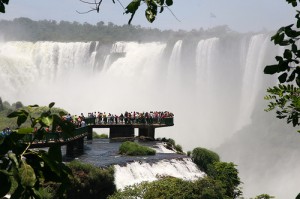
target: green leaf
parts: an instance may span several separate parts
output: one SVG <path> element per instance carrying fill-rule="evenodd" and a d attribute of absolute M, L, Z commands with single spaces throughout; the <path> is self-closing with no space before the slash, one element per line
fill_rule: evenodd
<path fill-rule="evenodd" d="M 59 113 L 59 117 L 60 115 L 61 117 L 67 114 L 63 111 L 60 111 Z"/>
<path fill-rule="evenodd" d="M 16 167 L 19 167 L 19 162 L 18 161 L 15 153 L 9 152 L 8 154 L 8 158 L 13 162 Z"/>
<path fill-rule="evenodd" d="M 281 56 L 277 56 L 275 57 L 276 61 L 280 62 L 284 60 L 283 59 Z"/>
<path fill-rule="evenodd" d="M 53 121 L 53 117 L 51 116 L 47 116 L 49 117 L 42 117 L 42 120 L 41 120 L 44 125 L 48 126 L 48 127 L 52 125 Z"/>
<path fill-rule="evenodd" d="M 27 116 L 23 114 L 21 115 L 19 115 L 17 121 L 17 125 L 20 126 L 27 120 Z"/>
<path fill-rule="evenodd" d="M 145 12 L 146 17 L 149 22 L 152 23 L 155 19 L 156 15 L 155 11 L 151 10 L 153 9 L 147 8 Z"/>
<path fill-rule="evenodd" d="M 34 128 L 29 127 L 27 128 L 21 128 L 16 131 L 20 134 L 28 134 L 33 132 L 34 130 Z"/>
<path fill-rule="evenodd" d="M 29 107 L 38 107 L 40 106 L 36 104 L 34 105 L 29 105 Z"/>
<path fill-rule="evenodd" d="M 281 34 L 277 34 L 272 37 L 273 40 L 274 38 L 274 42 L 275 44 L 279 44 L 279 45 L 283 42 L 285 34 L 283 33 L 279 33 Z"/>
<path fill-rule="evenodd" d="M 160 12 L 158 13 L 162 13 L 164 11 L 164 7 L 160 7 Z"/>
<path fill-rule="evenodd" d="M 292 59 L 292 52 L 290 50 L 286 49 L 284 52 L 284 58 L 288 59 Z"/>
<path fill-rule="evenodd" d="M 126 8 L 125 14 L 126 12 L 126 14 L 131 13 L 135 13 L 140 5 L 140 1 L 142 0 L 134 0 L 129 4 L 128 5 Z"/>
<path fill-rule="evenodd" d="M 278 78 L 281 84 L 282 83 L 286 82 L 286 81 L 288 74 L 286 73 L 282 73 L 284 74 L 281 74 Z"/>
<path fill-rule="evenodd" d="M 49 154 L 43 153 L 42 152 L 41 157 L 47 166 L 47 168 L 48 166 L 50 170 L 47 172 L 52 172 L 56 174 L 58 176 L 59 176 L 61 171 L 60 168 L 59 164 L 57 162 L 53 161 L 51 157 L 50 158 Z M 56 176 L 51 176 L 54 177 Z"/>
<path fill-rule="evenodd" d="M 276 73 L 280 70 L 279 69 L 278 65 L 269 65 L 264 68 L 264 73 L 267 74 L 271 74 L 271 75 Z"/>
<path fill-rule="evenodd" d="M 51 115 L 51 111 L 46 111 L 41 114 L 41 118 L 46 117 L 52 116 Z"/>
<path fill-rule="evenodd" d="M 155 0 L 158 5 L 163 6 L 164 4 L 164 0 Z"/>
<path fill-rule="evenodd" d="M 9 0 L 1 0 L 4 4 L 8 4 L 9 2 Z"/>
<path fill-rule="evenodd" d="M 15 199 L 26 198 L 24 195 L 24 190 L 23 186 L 18 186 L 17 188 L 12 194 L 10 198 L 11 199 Z"/>
<path fill-rule="evenodd" d="M 169 6 L 173 5 L 173 0 L 166 0 L 166 5 Z"/>
<path fill-rule="evenodd" d="M 5 8 L 4 4 L 0 2 L 0 11 L 1 13 L 5 13 Z"/>
<path fill-rule="evenodd" d="M 297 23 L 296 25 L 298 29 L 299 27 L 300 29 L 300 20 L 298 18 Z"/>
<path fill-rule="evenodd" d="M 58 162 L 62 162 L 62 156 L 61 147 L 58 145 L 54 145 L 56 146 L 51 146 L 49 149 L 48 153 L 49 157 Z"/>
<path fill-rule="evenodd" d="M 287 81 L 288 82 L 290 82 L 294 80 L 295 79 L 296 71 L 297 70 L 294 70 L 289 77 Z"/>
<path fill-rule="evenodd" d="M 34 171 L 32 167 L 24 161 L 19 170 L 19 174 L 21 178 L 21 182 L 22 186 L 27 187 L 33 187 L 35 185 L 36 181 L 36 176 Z"/>
<path fill-rule="evenodd" d="M 49 105 L 49 108 L 52 108 L 55 104 L 55 102 L 51 102 Z"/>
<path fill-rule="evenodd" d="M 19 111 L 15 111 L 7 115 L 8 118 L 12 118 L 17 117 L 22 113 Z"/>
<path fill-rule="evenodd" d="M 0 170 L 0 186 L 1 184 L 0 193 L 0 198 L 4 197 L 9 191 L 11 187 L 12 184 L 10 179 L 9 176 L 4 173 Z"/>
<path fill-rule="evenodd" d="M 297 52 L 298 48 L 297 50 L 297 45 L 296 44 L 292 44 L 292 50 L 294 53 Z"/>

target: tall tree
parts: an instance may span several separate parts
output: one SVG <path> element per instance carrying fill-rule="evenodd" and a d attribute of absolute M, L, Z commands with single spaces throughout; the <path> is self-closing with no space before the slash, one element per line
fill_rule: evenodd
<path fill-rule="evenodd" d="M 22 102 L 18 101 L 15 103 L 16 110 L 17 109 L 24 107 L 23 106 Z"/>
<path fill-rule="evenodd" d="M 0 111 L 3 111 L 4 109 L 4 107 L 1 96 L 0 99 Z"/>

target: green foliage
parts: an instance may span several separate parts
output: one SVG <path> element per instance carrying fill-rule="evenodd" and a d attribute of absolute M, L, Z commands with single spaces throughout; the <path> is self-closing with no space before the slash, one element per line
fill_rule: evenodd
<path fill-rule="evenodd" d="M 267 194 L 263 194 L 256 196 L 255 199 L 267 199 L 276 198 L 273 196 L 271 196 Z"/>
<path fill-rule="evenodd" d="M 106 134 L 100 134 L 100 135 L 95 132 L 93 132 L 93 139 L 107 139 L 108 137 L 108 135 Z"/>
<path fill-rule="evenodd" d="M 231 161 L 230 163 L 224 162 L 214 162 L 209 168 L 207 174 L 213 178 L 213 179 L 218 180 L 223 183 L 224 188 L 226 191 L 226 195 L 230 197 L 231 198 L 237 198 L 237 197 L 242 195 L 242 193 L 238 186 L 242 183 L 241 182 L 240 179 L 238 175 L 238 170 L 234 167 L 237 165 L 234 165 Z"/>
<path fill-rule="evenodd" d="M 38 129 L 36 134 L 45 134 L 45 127 L 49 127 L 56 128 L 57 124 L 61 126 L 63 132 L 71 134 L 74 128 L 70 128 L 70 124 L 66 121 L 62 120 L 59 116 L 51 112 L 51 108 L 55 104 L 51 103 L 47 111 L 43 112 L 37 117 L 32 117 L 32 109 L 36 109 L 37 105 L 29 106 L 28 109 L 19 109 L 13 112 L 8 115 L 9 118 L 16 118 L 16 121 L 19 128 L 7 136 L 0 138 L 0 197 L 2 197 L 11 190 L 11 198 L 42 198 L 42 184 L 49 182 L 59 183 L 58 194 L 60 197 L 70 182 L 69 177 L 72 174 L 70 169 L 62 162 L 60 146 L 53 146 L 49 148 L 48 152 L 41 150 L 33 150 L 29 149 L 31 143 L 24 143 L 22 140 L 27 133 L 32 133 L 35 127 Z M 30 127 L 22 127 L 22 124 L 29 119 L 31 124 Z"/>
<path fill-rule="evenodd" d="M 268 107 L 265 111 L 270 111 L 276 109 L 277 118 L 282 119 L 287 118 L 287 123 L 291 123 L 294 127 L 295 126 L 299 125 L 300 107 L 300 97 L 299 93 L 300 81 L 300 59 L 299 61 L 300 53 L 300 49 L 298 49 L 298 41 L 300 38 L 300 12 L 298 9 L 295 16 L 296 23 L 285 26 L 280 28 L 275 35 L 272 36 L 271 39 L 274 43 L 276 45 L 284 46 L 285 48 L 283 55 L 274 57 L 278 63 L 266 66 L 264 70 L 264 74 L 269 74 L 271 75 L 278 74 L 279 85 L 267 89 L 268 94 L 264 99 L 270 101 Z M 295 0 L 285 0 L 295 8 L 300 1 Z"/>
<path fill-rule="evenodd" d="M 189 156 L 190 157 L 192 153 L 191 151 L 187 151 L 187 156 Z"/>
<path fill-rule="evenodd" d="M 2 111 L 0 111 L 0 130 L 5 129 L 3 128 L 9 127 L 12 129 L 14 129 L 18 127 L 17 122 L 17 118 L 8 118 L 7 115 L 8 115 L 14 111 L 16 110 L 16 105 L 18 102 L 11 105 L 7 102 L 5 102 L 7 101 L 3 102 L 4 110 Z M 25 111 L 30 112 L 32 118 L 38 118 L 43 112 L 47 112 L 49 108 L 50 107 L 44 106 L 40 106 L 42 107 L 22 107 Z M 52 113 L 57 114 L 61 113 L 66 114 L 68 112 L 60 108 L 52 107 L 51 110 Z M 26 128 L 31 127 L 31 121 L 27 119 L 22 125 L 23 128 Z"/>
<path fill-rule="evenodd" d="M 34 21 L 28 18 L 21 17 L 23 18 L 17 18 L 13 20 L 0 20 L 0 30 L 2 38 L 6 41 L 29 41 L 33 42 L 42 41 L 73 42 L 86 42 L 97 41 L 102 44 L 98 50 L 102 50 L 104 54 L 108 53 L 113 43 L 120 41 L 159 42 L 174 42 L 180 39 L 183 39 L 187 41 L 195 42 L 199 39 L 204 39 L 214 37 L 240 37 L 240 35 L 225 26 L 221 26 L 205 30 L 204 29 L 194 30 L 188 32 L 180 30 L 179 31 L 169 30 L 162 30 L 150 28 L 144 28 L 140 26 L 128 25 L 117 25 L 110 22 L 106 23 L 101 21 L 94 25 L 87 23 L 83 23 L 63 21 L 46 20 Z M 112 54 L 112 59 L 123 55 L 121 53 Z M 91 47 L 91 51 L 96 46 L 96 42 L 92 42 Z M 105 59 L 100 55 L 101 60 Z"/>
<path fill-rule="evenodd" d="M 173 0 L 131 0 L 131 2 L 126 6 L 124 14 L 131 14 L 131 16 L 127 24 L 131 24 L 131 22 L 136 12 L 139 8 L 141 4 L 141 1 L 145 6 L 146 4 L 145 16 L 147 20 L 151 23 L 155 20 L 157 13 L 158 8 L 160 8 L 160 13 L 162 13 L 163 12 L 165 7 L 168 7 L 173 5 Z M 93 4 L 96 6 L 87 12 L 89 12 L 94 10 L 95 11 L 99 12 L 102 1 L 102 0 L 97 1 L 99 2 L 95 1 L 96 2 L 92 3 L 81 1 L 89 5 Z M 7 5 L 9 2 L 9 0 L 0 0 L 0 13 L 5 13 L 5 4 Z M 115 1 L 114 0 L 111 2 L 115 3 Z"/>
<path fill-rule="evenodd" d="M 16 108 L 14 109 L 19 109 L 23 107 L 23 106 L 22 102 L 19 101 L 14 104 L 12 105 Z"/>
<path fill-rule="evenodd" d="M 122 191 L 117 191 L 114 195 L 109 197 L 109 199 L 139 198 L 148 199 L 158 198 L 169 199 L 180 199 L 184 198 L 193 199 L 229 199 L 225 194 L 225 190 L 223 189 L 222 184 L 218 181 L 212 179 L 212 178 L 207 177 L 198 180 L 194 182 L 188 181 L 184 181 L 184 180 L 172 177 L 165 177 L 157 181 L 151 182 L 145 182 L 140 184 L 127 187 Z"/>
<path fill-rule="evenodd" d="M 175 146 L 175 150 L 179 153 L 183 153 L 182 146 L 178 144 L 176 145 Z"/>
<path fill-rule="evenodd" d="M 119 153 L 125 155 L 135 156 L 146 155 L 155 155 L 156 153 L 156 151 L 155 150 L 145 146 L 140 145 L 134 142 L 128 141 L 122 143 L 119 149 Z"/>
<path fill-rule="evenodd" d="M 194 149 L 193 148 L 192 155 L 192 159 L 193 161 L 202 171 L 207 172 L 208 172 L 208 170 L 209 166 L 215 162 L 219 162 L 220 160 L 220 158 L 218 154 L 210 150 L 203 148 L 199 147 Z"/>
<path fill-rule="evenodd" d="M 294 126 L 300 125 L 299 121 L 300 107 L 300 88 L 296 86 L 292 85 L 286 85 L 280 84 L 277 86 L 275 86 L 271 88 L 268 88 L 267 91 L 270 94 L 264 97 L 264 99 L 270 101 L 268 107 L 265 111 L 270 111 L 275 109 L 276 110 L 277 118 L 281 119 L 285 119 L 286 118 L 288 125 L 290 122 Z"/>
<path fill-rule="evenodd" d="M 226 192 L 223 187 L 225 186 L 221 183 L 221 182 L 210 177 L 206 177 L 204 178 L 199 180 L 195 182 L 195 185 L 191 194 L 196 199 L 196 198 L 207 199 L 220 199 L 218 198 L 227 199 L 232 199 L 226 195 Z M 199 194 L 199 198 L 198 196 Z"/>
<path fill-rule="evenodd" d="M 133 0 L 126 6 L 125 10 L 125 14 L 131 14 L 131 16 L 128 22 L 128 24 L 131 24 L 131 22 L 136 12 L 139 8 L 141 4 L 141 2 L 145 5 L 146 5 L 145 15 L 147 20 L 151 23 L 156 19 L 158 8 L 160 8 L 160 11 L 158 12 L 162 13 L 163 12 L 165 7 L 169 7 L 169 6 L 173 5 L 173 0 Z"/>
<path fill-rule="evenodd" d="M 4 109 L 4 107 L 1 96 L 0 99 L 0 111 L 3 111 Z"/>
<path fill-rule="evenodd" d="M 101 169 L 89 164 L 81 163 L 77 161 L 73 161 L 67 165 L 71 168 L 74 177 L 72 180 L 70 185 L 67 190 L 66 198 L 79 198 L 104 199 L 115 192 L 116 188 L 114 182 L 114 170 L 112 166 L 107 169 Z"/>

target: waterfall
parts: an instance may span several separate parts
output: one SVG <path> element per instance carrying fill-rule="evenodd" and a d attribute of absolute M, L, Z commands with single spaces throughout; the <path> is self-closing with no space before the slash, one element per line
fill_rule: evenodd
<path fill-rule="evenodd" d="M 21 101 L 25 104 L 35 104 L 46 105 L 53 100 L 58 107 L 62 107 L 74 114 L 102 111 L 117 113 L 134 110 L 139 111 L 172 111 L 175 115 L 175 126 L 170 128 L 157 129 L 155 137 L 171 137 L 181 144 L 185 150 L 191 150 L 196 147 L 215 148 L 227 142 L 231 143 L 219 151 L 224 154 L 229 152 L 225 159 L 237 163 L 244 183 L 244 192 L 249 194 L 249 190 L 254 190 L 262 193 L 266 190 L 273 190 L 272 194 L 282 196 L 278 190 L 282 190 L 291 184 L 285 183 L 280 189 L 274 183 L 271 188 L 269 181 L 274 181 L 285 175 L 280 172 L 280 168 L 287 168 L 283 162 L 276 162 L 276 167 L 266 164 L 260 167 L 261 170 L 268 170 L 273 167 L 273 176 L 269 175 L 266 181 L 258 176 L 253 177 L 257 170 L 252 170 L 251 164 L 258 164 L 263 159 L 268 160 L 274 145 L 273 131 L 281 128 L 274 128 L 269 121 L 277 122 L 272 113 L 264 113 L 264 105 L 263 98 L 268 82 L 275 82 L 277 78 L 263 75 L 263 69 L 265 65 L 273 64 L 275 55 L 282 49 L 272 46 L 268 34 L 245 35 L 206 38 L 180 39 L 174 42 L 117 42 L 111 45 L 94 42 L 8 42 L 2 42 L 0 46 L 0 97 L 11 102 Z M 298 147 L 290 144 L 293 140 L 297 140 L 296 135 L 290 135 L 295 137 L 274 142 L 286 146 L 285 150 L 275 152 L 278 157 L 282 156 L 289 160 L 296 151 L 300 151 Z M 284 169 L 288 176 L 296 176 L 289 181 L 294 184 L 299 184 L 300 177 L 295 169 Z M 249 132 L 244 140 L 235 140 L 244 131 Z M 244 162 L 249 156 L 256 161 Z M 282 135 L 292 134 L 286 130 L 282 130 Z M 258 180 L 262 181 L 258 188 L 254 182 Z M 258 139 L 264 142 L 257 147 Z M 149 165 L 142 164 L 151 170 Z M 250 132 L 251 127 L 256 129 Z"/>
<path fill-rule="evenodd" d="M 239 111 L 240 115 L 237 124 L 237 130 L 241 129 L 244 126 L 251 123 L 251 117 L 256 101 L 257 95 L 259 90 L 262 86 L 263 66 L 263 61 L 266 55 L 267 51 L 267 47 L 269 43 L 269 39 L 266 35 L 260 34 L 261 35 L 256 35 L 251 38 L 245 62 L 243 65 L 244 69 L 242 81 L 242 85 L 240 105 Z"/>
<path fill-rule="evenodd" d="M 108 70 L 109 65 L 111 64 L 110 59 L 110 55 L 107 55 L 105 58 L 103 69 L 104 71 Z"/>
<path fill-rule="evenodd" d="M 215 90 L 219 83 L 214 77 L 218 71 L 218 69 L 215 60 L 219 59 L 218 58 L 217 49 L 219 38 L 208 38 L 210 39 L 200 40 L 198 43 L 196 50 L 196 55 L 195 59 L 196 63 L 196 85 L 197 93 L 196 98 L 199 105 L 199 124 L 205 129 L 209 131 L 213 131 L 217 132 L 217 129 L 212 129 L 215 121 L 207 118 L 214 118 L 212 117 L 218 113 L 214 112 L 219 110 L 209 108 L 216 105 L 219 98 L 217 98 L 218 90 Z"/>
<path fill-rule="evenodd" d="M 211 78 L 213 77 L 212 70 L 213 65 L 212 63 L 214 59 L 218 59 L 217 58 L 215 51 L 217 47 L 216 45 L 219 40 L 218 38 L 209 38 L 211 39 L 202 40 L 198 43 L 196 51 L 196 59 L 197 71 L 196 69 L 197 77 L 197 84 L 203 85 L 201 89 L 205 89 L 205 87 L 209 87 L 210 85 Z"/>
<path fill-rule="evenodd" d="M 176 42 L 173 48 L 171 55 L 169 59 L 168 68 L 168 82 L 173 81 L 171 82 L 176 82 L 180 81 L 181 67 L 181 56 L 182 40 L 180 40 Z"/>
<path fill-rule="evenodd" d="M 167 160 L 161 160 L 155 163 L 139 162 L 135 162 L 126 164 L 126 166 L 115 165 L 115 182 L 118 189 L 123 189 L 127 186 L 147 181 L 149 182 L 154 181 L 159 179 L 159 177 L 166 176 L 170 176 L 180 178 L 184 180 L 196 180 L 205 176 L 205 173 L 200 171 L 196 165 L 192 162 L 190 158 L 185 158 L 181 160 L 177 159 Z"/>

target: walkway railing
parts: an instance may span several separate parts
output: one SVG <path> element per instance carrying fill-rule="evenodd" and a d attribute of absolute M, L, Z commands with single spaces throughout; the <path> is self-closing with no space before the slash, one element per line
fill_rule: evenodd
<path fill-rule="evenodd" d="M 109 120 L 105 121 L 97 121 L 99 120 L 95 117 L 91 117 L 89 118 L 85 118 L 84 120 L 87 126 L 88 125 L 97 125 L 108 124 L 112 125 L 125 124 L 129 125 L 134 124 L 141 124 L 146 125 L 144 124 L 150 125 L 155 124 L 173 126 L 174 124 L 174 119 L 173 117 L 163 118 L 145 118 L 127 119 L 123 119 L 122 121 L 118 119 L 116 123 L 115 119 L 114 121 L 111 120 L 110 122 Z"/>
<path fill-rule="evenodd" d="M 32 133 L 24 135 L 24 136 L 22 140 L 23 143 L 40 143 L 59 142 L 67 142 L 86 135 L 88 131 L 87 127 L 82 127 L 75 129 L 75 130 L 72 134 L 68 134 L 63 132 L 48 132 L 41 137 L 43 138 L 37 138 L 40 136 L 35 136 L 34 133 Z"/>
<path fill-rule="evenodd" d="M 70 134 L 63 132 L 48 132 L 43 135 L 36 135 L 33 133 L 28 134 L 24 135 L 23 139 L 22 140 L 23 143 L 48 143 L 59 142 L 64 143 L 62 142 L 67 142 L 86 136 L 88 133 L 88 126 L 84 126 L 86 127 L 80 127 L 75 129 L 75 131 L 71 134 Z M 112 125 L 145 125 L 160 125 L 173 126 L 174 124 L 174 119 L 173 117 L 163 118 L 157 119 L 159 118 L 139 118 L 134 120 L 130 119 L 115 122 L 116 121 L 98 122 L 95 117 L 91 118 L 84 118 L 86 125 L 104 125 L 106 124 L 111 126 Z"/>

